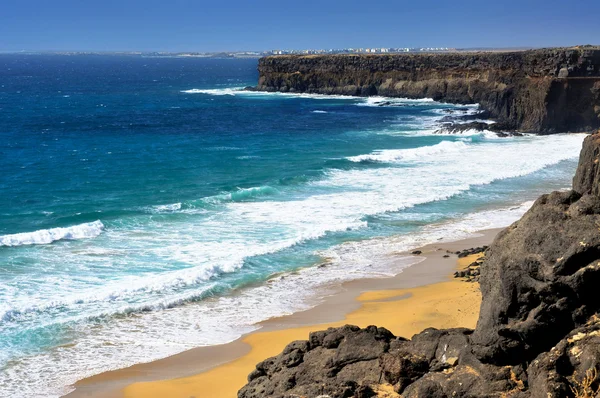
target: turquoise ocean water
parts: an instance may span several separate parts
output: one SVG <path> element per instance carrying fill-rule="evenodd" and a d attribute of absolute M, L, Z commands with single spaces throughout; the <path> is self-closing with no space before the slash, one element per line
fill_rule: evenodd
<path fill-rule="evenodd" d="M 0 55 L 0 396 L 60 396 L 77 379 L 103 371 L 163 357 L 194 347 L 228 342 L 253 329 L 258 321 L 311 307 L 343 281 L 370 276 L 392 276 L 414 261 L 408 257 L 391 257 L 390 252 L 406 250 L 440 239 L 455 239 L 484 228 L 504 226 L 518 218 L 541 193 L 570 186 L 583 135 L 499 138 L 488 132 L 469 131 L 458 135 L 433 134 L 443 117 L 478 113 L 477 105 L 459 106 L 420 100 L 256 93 L 240 92 L 239 88 L 257 83 L 256 60 L 156 58 L 106 56 Z"/>

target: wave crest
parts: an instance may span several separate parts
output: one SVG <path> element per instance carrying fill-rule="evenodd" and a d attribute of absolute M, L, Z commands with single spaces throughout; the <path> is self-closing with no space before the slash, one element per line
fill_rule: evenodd
<path fill-rule="evenodd" d="M 388 106 L 400 106 L 422 104 L 433 104 L 437 102 L 430 98 L 423 98 L 419 99 L 401 98 L 392 97 L 374 96 L 366 97 L 363 102 L 358 105 L 363 106 L 379 107 Z"/>
<path fill-rule="evenodd" d="M 276 189 L 270 186 L 257 186 L 259 187 L 240 188 L 236 191 L 225 193 L 204 198 L 184 204 L 190 207 L 201 207 L 207 204 L 217 204 L 229 202 L 239 202 L 261 197 L 269 196 L 278 193 Z"/>
<path fill-rule="evenodd" d="M 257 198 L 274 195 L 278 194 L 278 190 L 270 186 L 257 186 L 259 187 L 242 188 L 232 192 L 220 194 L 186 202 L 154 206 L 149 210 L 154 213 L 170 213 L 180 211 L 184 211 L 192 209 L 204 208 L 208 205 L 213 205 L 231 202 L 241 202 Z"/>
<path fill-rule="evenodd" d="M 233 96 L 238 93 L 243 91 L 243 87 L 234 87 L 236 88 L 213 89 L 198 89 L 182 90 L 181 93 L 194 94 L 204 94 L 221 96 L 225 95 L 229 95 Z"/>
<path fill-rule="evenodd" d="M 48 244 L 60 240 L 75 240 L 80 239 L 93 238 L 101 234 L 104 227 L 101 221 L 97 220 L 96 221 L 63 228 L 58 228 L 46 229 L 30 232 L 6 235 L 0 236 L 0 246 L 20 246 L 25 245 Z"/>
<path fill-rule="evenodd" d="M 411 160 L 417 160 L 429 156 L 452 152 L 452 153 L 466 150 L 469 146 L 463 141 L 443 141 L 435 145 L 419 147 L 417 148 L 393 150 L 381 150 L 368 154 L 349 157 L 347 159 L 353 162 L 377 162 L 388 163 Z"/>
<path fill-rule="evenodd" d="M 356 101 L 358 106 L 370 106 L 374 107 L 391 106 L 421 105 L 424 104 L 441 104 L 431 98 L 416 99 L 378 96 L 362 97 L 339 94 L 327 94 L 294 92 L 266 91 L 257 91 L 247 90 L 243 87 L 229 87 L 231 88 L 208 89 L 194 89 L 182 90 L 181 93 L 192 94 L 204 94 L 218 96 L 223 96 L 228 95 L 232 96 L 241 95 L 266 98 L 270 97 L 289 98 L 317 99 L 330 100 L 339 100 L 339 99 Z M 472 107 L 476 105 L 464 105 L 464 107 Z M 325 111 L 313 111 L 313 113 L 321 113 Z"/>

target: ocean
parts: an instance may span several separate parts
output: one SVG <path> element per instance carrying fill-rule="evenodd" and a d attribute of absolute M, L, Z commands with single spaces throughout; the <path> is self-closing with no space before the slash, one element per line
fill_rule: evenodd
<path fill-rule="evenodd" d="M 580 134 L 499 138 L 489 131 L 454 134 L 434 134 L 448 116 L 477 115 L 480 107 L 421 100 L 246 92 L 240 89 L 257 83 L 257 60 L 83 55 L 3 55 L 0 59 L 0 397 L 55 397 L 70 391 L 70 384 L 86 376 L 164 357 L 195 347 L 229 342 L 257 328 L 256 322 L 312 307 L 349 279 L 393 276 L 416 261 L 413 257 L 394 254 L 440 240 L 456 240 L 482 229 L 505 226 L 518 219 L 541 193 L 569 188 L 584 135 Z"/>

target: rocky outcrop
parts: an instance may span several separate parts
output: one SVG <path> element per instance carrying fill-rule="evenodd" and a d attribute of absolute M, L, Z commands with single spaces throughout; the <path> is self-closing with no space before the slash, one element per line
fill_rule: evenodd
<path fill-rule="evenodd" d="M 497 127 L 525 132 L 545 133 L 587 131 L 600 127 L 600 47 L 577 47 L 512 52 L 451 53 L 437 54 L 343 55 L 271 56 L 259 60 L 259 81 L 256 90 L 366 96 L 379 95 L 392 97 L 427 98 L 458 104 L 478 103 L 501 123 Z"/>
<path fill-rule="evenodd" d="M 473 350 L 481 360 L 498 364 L 509 364 L 518 361 L 530 361 L 538 354 L 549 349 L 572 329 L 585 323 L 590 316 L 600 309 L 600 300 L 595 299 L 595 290 L 600 281 L 600 198 L 593 195 L 570 191 L 554 193 L 540 197 L 522 219 L 499 234 L 489 251 L 481 271 L 481 291 L 485 298 L 482 302 L 477 328 L 472 336 Z"/>
<path fill-rule="evenodd" d="M 279 356 L 265 360 L 256 366 L 256 370 L 248 376 L 249 384 L 238 393 L 239 398 L 262 397 L 282 397 L 293 393 L 301 396 L 314 397 L 325 394 L 335 397 L 361 396 L 359 393 L 362 389 L 362 396 L 367 396 L 371 385 L 379 383 L 379 357 L 390 350 L 390 343 L 397 341 L 393 334 L 386 329 L 373 326 L 363 329 L 353 326 L 345 326 L 340 328 L 311 333 L 308 341 L 298 341 L 290 343 Z"/>
<path fill-rule="evenodd" d="M 500 233 L 489 248 L 480 267 L 482 300 L 479 320 L 475 329 L 425 330 L 408 340 L 394 337 L 388 330 L 372 326 L 364 329 L 351 326 L 312 333 L 309 341 L 291 343 L 279 356 L 263 361 L 249 377 L 249 384 L 239 391 L 239 398 L 303 396 L 309 398 L 321 395 L 332 397 L 374 397 L 379 385 L 386 383 L 393 385 L 395 392 L 406 398 L 429 397 L 520 397 L 524 398 L 595 397 L 600 389 L 600 300 L 597 293 L 600 276 L 600 131 L 585 139 L 572 190 L 543 195 L 521 219 Z"/>

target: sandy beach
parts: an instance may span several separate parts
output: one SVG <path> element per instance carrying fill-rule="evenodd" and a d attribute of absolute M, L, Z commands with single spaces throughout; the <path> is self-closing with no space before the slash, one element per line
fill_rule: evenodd
<path fill-rule="evenodd" d="M 454 271 L 465 267 L 476 259 L 477 254 L 460 259 L 455 254 L 445 257 L 446 253 L 489 244 L 500 230 L 496 229 L 481 232 L 472 238 L 451 242 L 428 245 L 420 249 L 422 261 L 408 268 L 394 278 L 357 280 L 344 284 L 341 292 L 325 299 L 323 303 L 309 310 L 263 322 L 260 329 L 228 344 L 194 349 L 157 361 L 108 372 L 82 380 L 75 385 L 76 390 L 66 396 L 70 398 L 85 397 L 103 398 L 112 397 L 177 397 L 235 397 L 239 389 L 246 383 L 247 377 L 257 363 L 282 351 L 285 346 L 295 340 L 307 339 L 311 331 L 352 324 L 362 327 L 373 325 L 385 327 L 398 336 L 409 337 L 425 328 L 474 327 L 477 321 L 481 296 L 478 284 L 451 277 Z"/>

